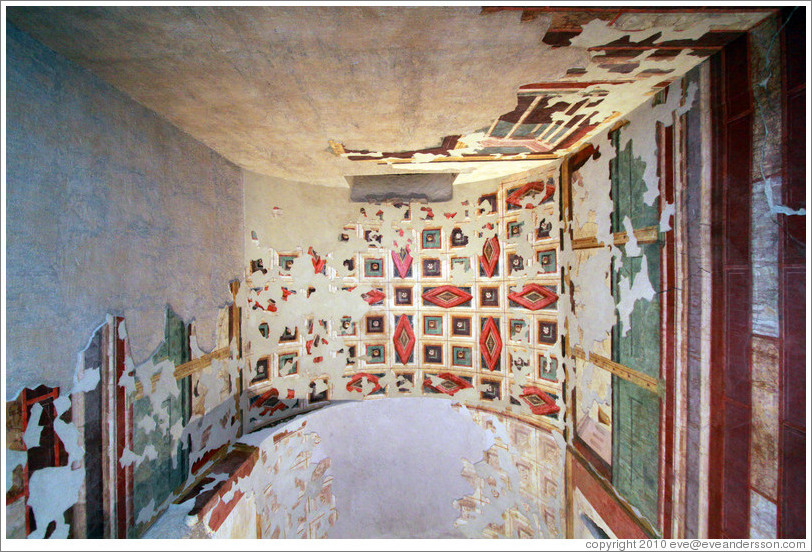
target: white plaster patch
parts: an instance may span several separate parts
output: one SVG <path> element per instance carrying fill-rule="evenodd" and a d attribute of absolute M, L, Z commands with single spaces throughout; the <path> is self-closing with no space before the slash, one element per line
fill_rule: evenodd
<path fill-rule="evenodd" d="M 32 508 L 37 524 L 37 529 L 28 535 L 28 539 L 43 538 L 50 523 L 54 520 L 56 527 L 50 538 L 67 538 L 69 529 L 68 525 L 64 521 L 63 513 L 77 501 L 79 490 L 84 480 L 85 474 L 84 468 L 73 470 L 68 466 L 63 467 L 50 467 L 34 471 L 30 478 L 29 485 L 29 496 L 27 504 Z M 52 492 L 58 482 L 59 492 Z"/>
<path fill-rule="evenodd" d="M 666 203 L 663 207 L 661 211 L 659 226 L 661 232 L 665 232 L 671 229 L 670 219 L 676 213 L 676 208 L 674 203 Z"/>
<path fill-rule="evenodd" d="M 594 253 L 585 261 L 571 271 L 571 278 L 575 293 L 575 310 L 568 318 L 571 330 L 578 329 L 581 333 L 571 331 L 570 336 L 573 345 L 580 345 L 587 354 L 593 348 L 593 343 L 602 341 L 608 337 L 616 321 L 614 300 L 607 279 L 611 266 L 612 254 L 607 248 Z"/>
<path fill-rule="evenodd" d="M 61 395 L 53 401 L 53 403 L 56 413 L 57 418 L 63 414 L 69 409 L 71 405 L 71 401 L 69 395 Z"/>
<path fill-rule="evenodd" d="M 77 370 L 74 376 L 71 394 L 75 394 L 89 392 L 94 390 L 100 381 L 100 370 L 96 368 L 86 370 L 82 369 L 81 371 Z"/>
<path fill-rule="evenodd" d="M 593 144 L 600 153 L 600 158 L 596 161 L 589 161 L 572 176 L 573 204 L 573 227 L 578 230 L 582 229 L 588 221 L 590 213 L 594 215 L 594 220 L 597 227 L 595 236 L 599 242 L 611 246 L 614 242 L 611 225 L 612 204 L 611 197 L 611 180 L 609 170 L 609 163 L 616 156 L 611 142 L 606 134 L 602 134 Z"/>
<path fill-rule="evenodd" d="M 121 467 L 127 467 L 137 462 L 140 462 L 143 457 L 140 455 L 135 454 L 128 448 L 124 448 L 124 449 L 120 458 L 119 461 Z"/>
<path fill-rule="evenodd" d="M 150 521 L 155 514 L 155 503 L 152 497 L 145 507 L 140 510 L 136 519 L 136 524 L 139 525 L 146 522 Z"/>
<path fill-rule="evenodd" d="M 771 213 L 778 214 L 804 216 L 806 212 L 805 208 L 796 209 L 792 209 L 784 205 L 775 202 L 773 195 L 774 195 L 773 189 L 774 183 L 776 179 L 773 177 L 763 179 L 765 183 L 764 192 Z M 761 169 L 763 177 L 763 166 Z"/>
<path fill-rule="evenodd" d="M 68 455 L 68 464 L 69 466 L 76 462 L 81 461 L 84 457 L 85 451 L 81 444 L 80 436 L 76 427 L 73 423 L 67 423 L 58 418 L 53 421 L 54 430 L 56 434 L 62 442 Z"/>
<path fill-rule="evenodd" d="M 143 417 L 137 422 L 137 426 L 142 428 L 148 433 L 154 431 L 157 426 L 153 415 L 148 415 Z"/>
<path fill-rule="evenodd" d="M 691 107 L 697 95 L 698 87 L 694 82 L 690 83 L 683 99 L 681 84 L 682 80 L 678 79 L 668 85 L 667 102 L 652 107 L 649 103 L 645 103 L 628 116 L 629 123 L 621 133 L 620 150 L 625 149 L 629 140 L 633 140 L 635 153 L 645 166 L 643 178 L 647 188 L 643 195 L 643 202 L 647 205 L 653 205 L 654 200 L 659 196 L 659 179 L 657 173 L 658 163 L 656 141 L 651 139 L 658 123 L 669 126 L 673 123 L 673 119 L 687 112 Z"/>
<path fill-rule="evenodd" d="M 146 445 L 142 454 L 142 459 L 147 460 L 154 460 L 158 458 L 158 452 L 153 444 Z"/>
<path fill-rule="evenodd" d="M 629 216 L 625 216 L 623 222 L 625 231 L 626 231 L 628 241 L 625 245 L 625 254 L 630 257 L 635 257 L 640 255 L 642 251 L 638 245 L 637 240 L 631 220 Z"/>
<path fill-rule="evenodd" d="M 654 289 L 651 284 L 648 273 L 648 264 L 646 259 L 644 258 L 641 264 L 641 269 L 634 277 L 633 283 L 625 275 L 621 277 L 618 283 L 618 288 L 620 299 L 617 305 L 617 310 L 622 327 L 622 335 L 626 336 L 630 328 L 630 317 L 636 302 L 640 300 L 651 301 L 656 294 Z"/>
<path fill-rule="evenodd" d="M 43 411 L 42 405 L 38 402 L 33 405 L 30 412 L 26 429 L 23 435 L 23 441 L 27 449 L 31 449 L 35 447 L 39 446 L 41 434 L 43 427 L 41 424 L 41 419 Z"/>

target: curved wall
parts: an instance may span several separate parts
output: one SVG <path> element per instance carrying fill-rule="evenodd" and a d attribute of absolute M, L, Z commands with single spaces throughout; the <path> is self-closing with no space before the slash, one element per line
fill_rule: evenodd
<path fill-rule="evenodd" d="M 191 494 L 181 506 L 165 514 L 144 537 L 208 536 L 217 538 L 252 537 L 408 538 L 521 537 L 562 538 L 564 531 L 564 444 L 559 435 L 495 413 L 468 409 L 444 400 L 413 399 L 354 401 L 335 405 L 297 418 L 284 425 L 263 429 L 242 438 L 238 446 L 245 450 L 243 463 L 224 461 L 233 471 L 211 476 L 215 491 L 203 501 Z"/>

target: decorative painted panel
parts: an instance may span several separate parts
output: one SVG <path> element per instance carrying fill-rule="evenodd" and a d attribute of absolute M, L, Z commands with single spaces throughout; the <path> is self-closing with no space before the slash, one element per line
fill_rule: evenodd
<path fill-rule="evenodd" d="M 300 251 L 284 251 L 284 266 L 272 263 L 275 253 L 256 241 L 257 250 L 246 254 L 253 266 L 271 269 L 246 272 L 246 301 L 250 306 L 273 305 L 274 309 L 246 308 L 244 323 L 250 370 L 271 373 L 268 378 L 249 377 L 249 396 L 271 388 L 291 390 L 298 399 L 302 380 L 326 382 L 330 399 L 360 398 L 372 394 L 371 387 L 354 378 L 358 373 L 380 374 L 374 395 L 425 394 L 454 397 L 465 402 L 482 403 L 561 427 L 558 412 L 563 404 L 562 382 L 565 374 L 557 365 L 562 354 L 558 325 L 558 237 L 557 166 L 511 176 L 500 183 L 456 188 L 454 201 L 448 204 L 392 203 L 358 205 L 358 218 L 345 224 L 333 250 L 320 245 L 317 253 L 305 241 Z M 266 417 L 251 418 L 250 429 L 291 413 L 279 410 Z M 326 327 L 309 331 L 299 322 L 302 316 L 324 320 Z M 289 340 L 275 345 L 274 335 L 280 332 Z"/>
<path fill-rule="evenodd" d="M 658 523 L 659 457 L 659 396 L 613 375 L 613 388 L 612 483 L 654 526 Z M 656 294 L 653 301 L 635 301 L 627 325 L 621 320 L 614 328 L 612 344 L 612 360 L 658 379 L 660 371 L 660 309 Z M 656 204 L 646 205 L 643 200 L 647 188 L 643 176 L 647 165 L 633 153 L 633 141 L 629 139 L 624 149 L 620 148 L 622 131 L 617 131 L 612 139 L 618 155 L 611 164 L 614 205 L 613 218 L 614 231 L 622 231 L 625 219 L 629 218 L 634 228 L 659 225 L 659 211 Z M 632 256 L 628 248 L 623 248 L 619 261 L 621 269 L 612 271 L 615 304 L 622 302 L 620 280 L 624 279 L 629 282 L 645 276 L 658 289 L 660 280 L 660 256 L 659 243 L 641 244 L 636 255 Z"/>

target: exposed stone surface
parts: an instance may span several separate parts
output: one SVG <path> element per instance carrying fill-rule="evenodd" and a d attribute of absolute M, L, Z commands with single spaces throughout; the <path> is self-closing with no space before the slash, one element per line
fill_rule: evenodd
<path fill-rule="evenodd" d="M 750 478 L 752 487 L 767 497 L 776 497 L 778 491 L 779 457 L 779 352 L 776 344 L 773 340 L 754 335 L 752 342 L 752 402 L 753 406 L 750 449 L 751 463 L 751 471 Z"/>
<path fill-rule="evenodd" d="M 766 499 L 758 493 L 751 491 L 750 504 L 751 505 L 750 512 L 751 526 L 749 538 L 753 539 L 775 539 L 777 536 L 777 508 L 776 504 Z"/>

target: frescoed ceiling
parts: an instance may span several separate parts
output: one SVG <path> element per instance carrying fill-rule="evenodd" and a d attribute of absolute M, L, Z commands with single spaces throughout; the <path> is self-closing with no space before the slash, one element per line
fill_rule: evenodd
<path fill-rule="evenodd" d="M 557 158 L 576 149 L 587 140 L 629 111 L 629 101 L 639 103 L 667 87 L 672 81 L 740 35 L 742 19 L 717 8 L 693 9 L 554 8 L 550 7 L 517 8 L 483 7 L 482 15 L 508 11 L 520 11 L 522 23 L 549 16 L 550 24 L 541 40 L 553 50 L 581 45 L 589 52 L 588 63 L 571 67 L 556 81 L 525 84 L 519 87 L 516 97 L 516 107 L 494 119 L 491 124 L 467 135 L 444 136 L 440 146 L 418 150 L 394 152 L 350 150 L 337 143 L 332 144 L 335 153 L 352 160 L 367 160 L 372 156 L 385 163 L 506 161 Z M 586 29 L 590 30 L 590 38 L 579 39 Z M 763 12 L 756 10 L 757 18 L 763 17 Z"/>
<path fill-rule="evenodd" d="M 106 7 L 9 7 L 9 21 L 56 51 L 89 70 L 243 168 L 282 179 L 346 187 L 344 176 L 436 170 L 461 173 L 456 184 L 525 171 L 572 151 L 768 15 L 773 8 L 703 7 L 624 8 L 536 7 L 531 8 L 469 7 Z"/>

